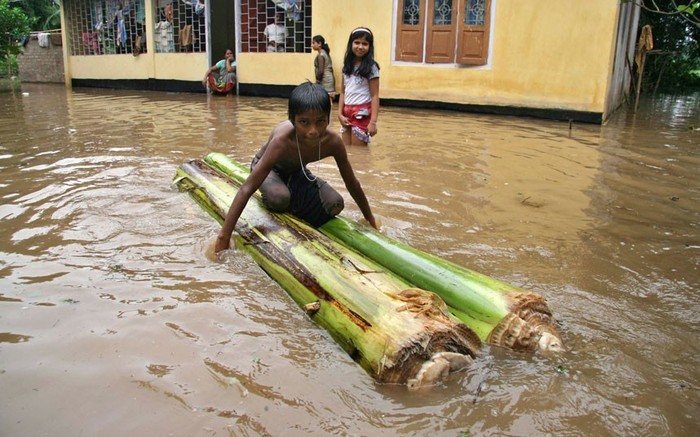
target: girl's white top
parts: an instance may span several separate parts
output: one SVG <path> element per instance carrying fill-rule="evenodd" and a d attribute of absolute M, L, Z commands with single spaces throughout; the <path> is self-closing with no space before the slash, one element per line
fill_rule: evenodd
<path fill-rule="evenodd" d="M 369 80 L 379 77 L 379 70 L 376 64 L 372 68 L 369 79 L 364 77 L 354 74 L 351 75 L 343 74 L 345 89 L 344 103 L 347 105 L 358 105 L 367 103 L 371 101 L 371 96 L 369 86 Z M 357 66 L 354 71 L 357 72 Z"/>

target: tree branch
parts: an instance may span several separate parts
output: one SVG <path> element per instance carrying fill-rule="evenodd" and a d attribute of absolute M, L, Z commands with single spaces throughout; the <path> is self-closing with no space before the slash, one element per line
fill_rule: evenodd
<path fill-rule="evenodd" d="M 700 28 L 700 17 L 696 16 L 696 11 L 700 10 L 700 2 L 696 0 L 687 0 L 690 2 L 679 7 L 675 0 L 672 0 L 671 3 L 674 9 L 673 11 L 665 11 L 657 4 L 655 0 L 622 0 L 623 3 L 632 3 L 636 6 L 648 12 L 670 16 L 679 16 L 689 24 L 691 24 Z M 651 3 L 652 6 L 648 6 L 647 3 Z M 682 8 L 684 5 L 685 9 Z"/>

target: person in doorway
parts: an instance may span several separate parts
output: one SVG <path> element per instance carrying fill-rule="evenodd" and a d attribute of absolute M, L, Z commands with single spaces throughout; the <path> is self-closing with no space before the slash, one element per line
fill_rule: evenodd
<path fill-rule="evenodd" d="M 221 93 L 226 93 L 232 90 L 236 83 L 236 72 L 237 64 L 232 49 L 226 49 L 225 54 L 225 58 L 221 60 L 207 70 L 202 81 L 204 88 L 208 83 L 212 90 Z"/>
<path fill-rule="evenodd" d="M 335 85 L 335 80 L 333 70 L 332 61 L 329 55 L 330 53 L 330 49 L 323 36 L 317 35 L 312 38 L 312 49 L 319 52 L 314 60 L 316 83 L 320 84 L 328 93 L 332 100 L 335 96 L 336 92 Z"/>
<path fill-rule="evenodd" d="M 339 119 L 341 126 L 342 137 L 346 145 L 368 145 L 371 137 L 377 134 L 377 121 L 379 106 L 379 66 L 374 59 L 374 45 L 373 34 L 368 28 L 360 27 L 352 31 L 348 40 L 342 73 L 342 83 L 339 100 Z"/>
<path fill-rule="evenodd" d="M 264 30 L 264 34 L 267 39 L 267 52 L 285 52 L 285 46 L 287 35 L 287 30 L 285 24 L 284 12 L 277 12 L 274 17 L 274 21 L 267 25 Z"/>
<path fill-rule="evenodd" d="M 250 166 L 251 172 L 235 196 L 214 245 L 215 253 L 230 248 L 230 239 L 240 216 L 252 195 L 260 188 L 265 206 L 272 211 L 286 211 L 316 227 L 321 226 L 344 209 L 344 198 L 333 188 L 309 170 L 307 165 L 329 157 L 333 158 L 347 189 L 369 224 L 377 228 L 369 203 L 349 161 L 344 143 L 338 134 L 327 129 L 330 117 L 331 103 L 328 95 L 321 85 L 306 82 L 296 87 L 292 92 L 288 102 L 288 118 L 274 127 L 267 141 L 255 155 Z"/>

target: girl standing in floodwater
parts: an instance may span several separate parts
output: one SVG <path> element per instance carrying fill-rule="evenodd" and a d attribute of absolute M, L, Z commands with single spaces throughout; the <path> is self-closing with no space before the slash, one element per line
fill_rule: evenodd
<path fill-rule="evenodd" d="M 328 93 L 332 100 L 336 94 L 335 81 L 332 63 L 330 56 L 330 49 L 323 36 L 317 35 L 312 38 L 312 49 L 318 52 L 318 54 L 314 60 L 314 64 L 316 83 L 321 85 Z"/>
<path fill-rule="evenodd" d="M 342 73 L 342 83 L 339 101 L 339 120 L 341 124 L 341 132 L 343 140 L 346 145 L 366 145 L 370 142 L 370 138 L 377 133 L 377 121 L 379 106 L 379 66 L 374 59 L 374 44 L 373 35 L 369 28 L 359 27 L 352 31 L 348 40 Z"/>

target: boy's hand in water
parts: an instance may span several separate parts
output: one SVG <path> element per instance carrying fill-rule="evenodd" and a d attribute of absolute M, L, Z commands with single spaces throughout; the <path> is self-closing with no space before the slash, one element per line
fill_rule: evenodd
<path fill-rule="evenodd" d="M 213 240 L 206 242 L 205 255 L 209 261 L 216 262 L 226 262 L 233 253 L 230 249 L 231 249 L 231 240 L 222 239 L 220 235 L 217 235 Z"/>
<path fill-rule="evenodd" d="M 375 218 L 373 217 L 372 223 L 364 218 L 360 219 L 360 223 L 371 226 L 372 227 L 379 231 L 380 230 L 381 222 Z"/>
<path fill-rule="evenodd" d="M 221 261 L 221 260 L 218 253 L 217 253 L 215 248 L 216 244 L 216 240 L 212 241 L 206 245 L 205 254 L 206 258 L 210 261 L 215 262 Z"/>
<path fill-rule="evenodd" d="M 218 234 L 213 245 L 213 249 L 215 253 L 218 253 L 224 250 L 225 250 L 229 249 L 230 245 L 230 238 L 226 238 L 219 234 Z"/>

